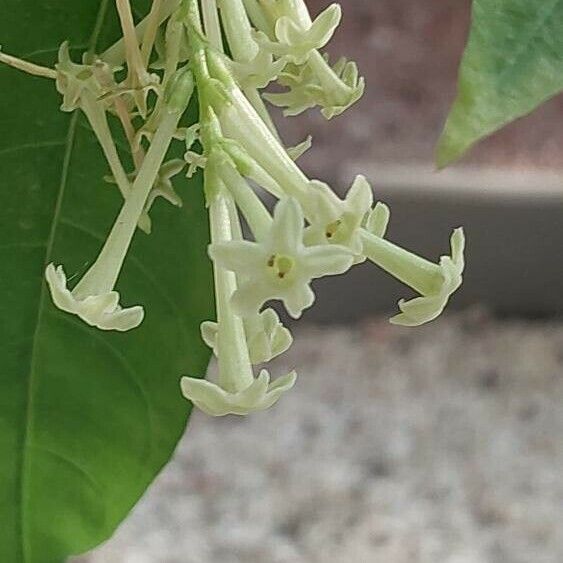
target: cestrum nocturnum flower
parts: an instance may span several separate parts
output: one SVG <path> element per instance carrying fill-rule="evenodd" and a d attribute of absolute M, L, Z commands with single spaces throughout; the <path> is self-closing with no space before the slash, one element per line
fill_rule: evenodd
<path fill-rule="evenodd" d="M 279 76 L 278 82 L 283 86 L 289 89 L 285 92 L 264 94 L 264 98 L 274 105 L 283 108 L 285 116 L 295 116 L 310 108 L 318 106 L 326 119 L 330 119 L 341 114 L 360 99 L 363 95 L 365 88 L 365 81 L 359 74 L 358 68 L 355 62 L 342 58 L 331 68 L 328 55 L 319 56 L 314 58 L 314 63 L 299 66 L 289 63 Z"/>
<path fill-rule="evenodd" d="M 264 21 L 270 21 L 271 25 L 261 25 L 261 29 L 255 36 L 262 48 L 267 50 L 287 63 L 278 80 L 281 85 L 288 88 L 288 92 L 264 94 L 264 98 L 273 104 L 285 108 L 284 115 L 296 115 L 314 106 L 319 106 L 324 116 L 329 119 L 341 114 L 362 97 L 365 87 L 365 80 L 359 76 L 357 65 L 353 62 L 342 58 L 331 68 L 328 55 L 322 55 L 319 50 L 328 43 L 341 20 L 341 7 L 337 4 L 331 5 L 313 21 L 303 0 L 291 0 L 280 2 L 262 2 L 263 18 L 255 18 Z"/>
<path fill-rule="evenodd" d="M 438 265 L 405 250 L 382 238 L 362 230 L 364 252 L 369 259 L 404 283 L 408 285 L 422 295 L 409 301 L 402 300 L 398 303 L 401 313 L 391 319 L 391 323 L 406 326 L 418 326 L 434 320 L 442 313 L 451 295 L 460 287 L 465 264 L 464 259 L 465 239 L 463 229 L 458 227 L 451 236 L 451 256 L 442 256 Z"/>
<path fill-rule="evenodd" d="M 353 256 L 346 247 L 321 245 L 308 247 L 303 244 L 304 230 L 304 220 L 303 211 L 295 199 L 288 198 L 277 203 L 271 228 L 264 238 L 255 242 L 247 241 L 235 241 L 210 245 L 209 253 L 211 258 L 220 266 L 237 273 L 242 279 L 240 287 L 233 295 L 232 304 L 236 311 L 243 316 L 255 314 L 266 301 L 274 299 L 282 300 L 290 315 L 295 318 L 299 318 L 304 310 L 313 304 L 315 297 L 310 285 L 314 278 L 345 273 L 353 264 Z"/>
<path fill-rule="evenodd" d="M 290 331 L 281 323 L 278 315 L 272 308 L 268 308 L 258 314 L 244 319 L 244 325 L 251 363 L 256 365 L 268 362 L 287 351 L 293 342 L 293 338 Z M 202 339 L 213 350 L 215 355 L 219 357 L 218 342 L 218 323 L 206 320 L 201 326 Z"/>
<path fill-rule="evenodd" d="M 195 377 L 182 377 L 182 394 L 210 416 L 243 415 L 269 408 L 296 384 L 295 371 L 273 380 L 264 368 L 255 377 L 254 368 L 271 361 L 290 348 L 294 337 L 273 309 L 264 305 L 271 300 L 280 300 L 295 319 L 316 300 L 310 282 L 324 276 L 340 274 L 367 259 L 416 291 L 420 296 L 399 302 L 400 312 L 390 322 L 414 327 L 437 318 L 461 283 L 464 269 L 464 233 L 456 228 L 451 238 L 451 256 L 442 256 L 437 265 L 386 240 L 390 211 L 384 203 L 375 203 L 369 182 L 359 174 L 342 200 L 323 182 L 310 179 L 294 161 L 311 145 L 310 137 L 293 149 L 284 146 L 264 100 L 284 108 L 284 115 L 296 115 L 316 105 L 327 119 L 342 113 L 363 95 L 364 82 L 355 63 L 342 58 L 332 65 L 328 55 L 321 53 L 341 20 L 341 6 L 333 4 L 313 20 L 304 0 L 155 0 L 144 20 L 135 26 L 130 0 L 115 0 L 124 37 L 100 56 L 88 51 L 78 64 L 70 59 L 69 45 L 62 44 L 56 68 L 47 68 L 0 52 L 1 62 L 33 75 L 53 80 L 62 98 L 62 111 L 81 111 L 87 118 L 110 169 L 109 180 L 117 184 L 123 198 L 122 207 L 97 258 L 72 288 L 62 265 L 49 264 L 44 274 L 55 306 L 102 330 L 129 331 L 144 321 L 144 306 L 122 307 L 116 286 L 137 227 L 150 234 L 151 222 L 148 213 L 158 196 L 179 207 L 182 203 L 171 181 L 187 167 L 186 178 L 203 173 L 203 189 L 209 214 L 216 311 L 215 319 L 201 323 L 201 336 L 216 356 L 218 369 L 206 380 Z M 116 119 L 129 146 L 125 158 L 114 138 L 112 119 Z M 168 153 L 174 138 L 184 142 L 186 151 L 181 161 Z M 196 120 L 186 106 L 196 88 L 199 111 Z M 277 201 L 272 215 L 257 186 Z M 260 91 L 275 80 L 284 90 L 268 93 Z M 251 232 L 246 238 L 241 219 Z M 132 169 L 126 171 L 122 162 L 130 162 Z"/>
<path fill-rule="evenodd" d="M 158 176 L 161 166 L 177 128 L 178 122 L 183 113 L 192 94 L 194 85 L 191 73 L 184 69 L 179 71 L 175 82 L 168 95 L 167 110 L 157 130 L 152 144 L 110 233 L 97 259 L 72 291 L 67 288 L 67 280 L 62 266 L 47 265 L 46 276 L 54 304 L 64 311 L 75 314 L 87 323 L 103 330 L 127 331 L 138 326 L 143 320 L 144 312 L 141 306 L 124 309 L 119 305 L 119 295 L 114 289 L 138 222 L 145 208 L 146 202 Z"/>
<path fill-rule="evenodd" d="M 283 57 L 288 61 L 298 65 L 307 62 L 313 51 L 321 49 L 330 41 L 342 18 L 341 7 L 337 4 L 333 4 L 321 13 L 315 20 L 311 21 L 308 11 L 304 12 L 293 2 L 284 2 L 281 10 L 277 10 L 277 14 L 282 14 L 277 19 L 274 26 L 275 41 L 271 41 L 264 32 L 256 33 L 257 41 L 277 57 Z"/>
<path fill-rule="evenodd" d="M 228 414 L 244 415 L 269 408 L 278 401 L 281 395 L 293 387 L 297 377 L 294 371 L 271 382 L 269 373 L 263 369 L 255 379 L 252 369 L 252 364 L 243 319 L 235 313 L 230 303 L 232 296 L 237 290 L 238 283 L 236 274 L 215 263 L 214 270 L 216 293 L 217 323 L 203 325 L 202 330 L 207 342 L 218 353 L 218 382 L 213 382 L 191 377 L 182 378 L 181 385 L 183 394 L 199 408 L 211 416 L 222 416 Z M 214 186 L 210 210 L 212 244 L 217 245 L 233 242 L 234 233 L 239 230 L 238 219 L 232 211 L 233 207 L 232 200 L 216 176 L 207 168 L 205 174 L 213 179 Z M 277 321 L 271 317 L 264 322 L 263 328 L 271 331 L 265 338 L 276 339 Z"/>
<path fill-rule="evenodd" d="M 306 232 L 306 243 L 311 244 L 321 244 L 326 243 L 342 245 L 348 247 L 356 256 L 361 257 L 363 246 L 360 230 L 368 213 L 372 211 L 373 201 L 373 193 L 370 185 L 364 176 L 358 175 L 354 181 L 344 200 L 340 199 L 327 184 L 317 181 L 312 181 L 308 215 L 312 218 L 311 225 Z"/>
<path fill-rule="evenodd" d="M 267 370 L 262 370 L 259 375 L 247 387 L 237 392 L 231 392 L 216 384 L 206 380 L 187 377 L 182 378 L 181 384 L 183 395 L 204 412 L 212 416 L 224 416 L 228 414 L 243 415 L 268 409 L 276 403 L 282 395 L 293 387 L 297 377 L 294 371 L 271 382 Z"/>

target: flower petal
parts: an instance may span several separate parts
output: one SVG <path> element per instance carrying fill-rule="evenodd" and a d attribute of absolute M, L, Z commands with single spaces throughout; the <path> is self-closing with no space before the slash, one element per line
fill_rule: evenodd
<path fill-rule="evenodd" d="M 263 304 L 270 299 L 275 298 L 275 293 L 270 285 L 265 283 L 254 280 L 250 280 L 242 283 L 232 296 L 231 303 L 236 313 L 243 317 L 247 317 L 258 313 Z"/>
<path fill-rule="evenodd" d="M 341 274 L 349 270 L 352 265 L 354 260 L 353 255 L 348 248 L 338 245 L 324 245 L 322 246 L 315 246 L 306 248 L 304 253 L 305 265 L 308 275 L 312 278 L 317 278 L 329 275 L 334 275 Z"/>
<path fill-rule="evenodd" d="M 356 215 L 363 216 L 368 212 L 369 212 L 373 204 L 373 192 L 369 183 L 363 175 L 357 175 L 346 197 L 346 202 L 348 210 Z"/>
<path fill-rule="evenodd" d="M 286 291 L 282 299 L 285 306 L 288 312 L 293 318 L 298 319 L 300 318 L 304 310 L 312 306 L 315 300 L 315 294 L 308 284 L 296 284 Z"/>
<path fill-rule="evenodd" d="M 298 202 L 293 198 L 287 198 L 279 201 L 275 208 L 273 221 L 268 242 L 272 252 L 293 255 L 297 254 L 303 243 L 304 219 L 303 212 Z"/>
<path fill-rule="evenodd" d="M 211 244 L 208 250 L 208 254 L 215 263 L 221 267 L 241 274 L 250 276 L 265 262 L 265 254 L 260 244 L 248 241 L 230 241 L 228 242 Z"/>

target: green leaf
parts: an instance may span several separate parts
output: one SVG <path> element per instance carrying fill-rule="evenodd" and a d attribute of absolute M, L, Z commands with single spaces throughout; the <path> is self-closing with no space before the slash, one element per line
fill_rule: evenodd
<path fill-rule="evenodd" d="M 563 89 L 563 0 L 473 0 L 472 25 L 468 45 L 461 64 L 457 98 L 452 109 L 437 148 L 437 163 L 440 168 L 461 157 L 472 145 L 515 119 L 527 114 Z"/>
<path fill-rule="evenodd" d="M 47 262 L 63 263 L 68 274 L 81 275 L 95 258 L 122 204 L 117 189 L 101 180 L 107 169 L 100 150 L 82 116 L 60 113 L 60 98 L 50 80 L 35 78 L 5 67 L 0 68 L 0 419 L 0 561 L 8 563 L 57 563 L 71 554 L 82 552 L 108 538 L 169 458 L 186 425 L 190 405 L 180 396 L 180 375 L 203 375 L 210 355 L 199 338 L 199 322 L 212 317 L 212 282 L 206 252 L 208 228 L 200 183 L 181 180 L 176 186 L 185 203 L 181 211 L 160 200 L 153 209 L 153 235 L 138 232 L 118 286 L 124 305 L 145 304 L 146 320 L 140 328 L 125 334 L 101 332 L 54 308 L 42 277 Z M 59 43 L 69 38 L 76 57 L 89 45 L 107 45 L 118 35 L 114 3 L 106 0 L 3 0 L 0 21 L 0 41 L 6 51 L 41 64 L 53 65 Z"/>

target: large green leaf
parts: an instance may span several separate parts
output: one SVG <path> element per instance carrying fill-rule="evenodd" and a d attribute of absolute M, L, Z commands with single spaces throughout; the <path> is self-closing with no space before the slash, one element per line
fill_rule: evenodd
<path fill-rule="evenodd" d="M 189 409 L 179 392 L 180 375 L 204 373 L 209 354 L 200 342 L 198 324 L 210 315 L 212 303 L 210 274 L 206 257 L 207 225 L 200 184 L 177 185 L 185 203 L 183 210 L 158 202 L 153 212 L 153 235 L 138 232 L 118 286 L 124 304 L 145 304 L 146 320 L 140 328 L 125 334 L 99 332 L 54 308 L 42 279 L 45 263 L 64 263 L 67 273 L 80 275 L 97 254 L 121 203 L 117 190 L 101 181 L 106 171 L 102 154 L 82 117 L 58 112 L 60 99 L 50 81 L 27 76 L 9 68 L 0 68 L 0 554 L 1 563 L 56 563 L 70 554 L 85 551 L 109 536 L 169 458 L 185 426 Z M 0 19 L 0 41 L 6 50 L 39 63 L 53 65 L 59 43 L 68 38 L 77 55 L 90 44 L 107 44 L 117 33 L 113 2 L 94 0 L 3 0 Z"/>
<path fill-rule="evenodd" d="M 473 0 L 472 25 L 468 45 L 461 64 L 457 98 L 449 116 L 437 149 L 437 164 L 442 167 L 461 157 L 473 144 L 510 122 L 528 113 L 563 89 L 563 0 Z"/>

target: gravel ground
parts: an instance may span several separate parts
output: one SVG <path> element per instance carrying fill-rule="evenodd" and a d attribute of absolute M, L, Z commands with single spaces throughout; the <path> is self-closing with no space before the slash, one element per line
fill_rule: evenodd
<path fill-rule="evenodd" d="M 477 311 L 443 319 L 416 331 L 395 328 L 380 319 L 350 328 L 301 327 L 296 333 L 296 345 L 275 368 L 276 374 L 298 365 L 301 377 L 295 390 L 269 412 L 245 418 L 212 419 L 197 412 L 175 458 L 113 539 L 81 562 L 98 563 L 560 563 L 563 559 L 563 408 L 563 323 L 528 323 L 517 321 L 496 321 Z"/>

